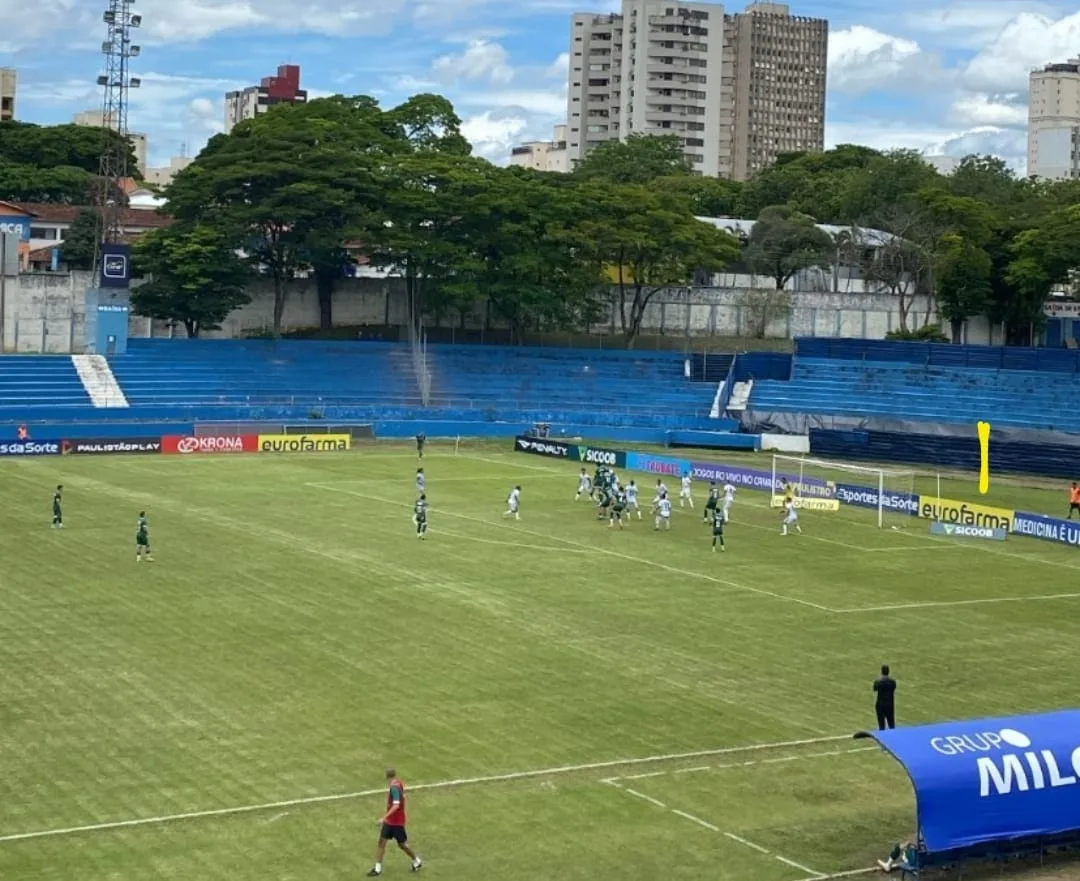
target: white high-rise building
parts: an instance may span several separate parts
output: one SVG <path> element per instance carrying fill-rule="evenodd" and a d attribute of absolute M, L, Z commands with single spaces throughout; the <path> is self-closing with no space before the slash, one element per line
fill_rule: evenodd
<path fill-rule="evenodd" d="M 597 145 L 612 139 L 624 140 L 634 134 L 673 134 L 679 137 L 695 172 L 743 180 L 771 164 L 783 152 L 823 150 L 828 21 L 791 15 L 787 4 L 754 2 L 743 13 L 727 14 L 720 3 L 667 0 L 623 0 L 621 14 L 577 14 L 572 17 L 568 101 L 568 154 L 572 166 Z"/>
<path fill-rule="evenodd" d="M 510 160 L 511 165 L 529 168 L 539 171 L 565 173 L 570 170 L 567 148 L 567 125 L 561 125 L 555 127 L 552 141 L 536 141 L 524 143 L 512 149 Z"/>
<path fill-rule="evenodd" d="M 1066 179 L 1080 177 L 1080 56 L 1064 63 L 1050 64 L 1030 74 L 1030 88 L 1027 167 L 1028 175 L 1048 179 Z"/>

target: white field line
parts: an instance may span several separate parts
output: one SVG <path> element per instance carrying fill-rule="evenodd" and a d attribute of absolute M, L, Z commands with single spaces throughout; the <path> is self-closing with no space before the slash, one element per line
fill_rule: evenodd
<path fill-rule="evenodd" d="M 664 776 L 753 767 L 757 766 L 809 760 L 872 751 L 879 751 L 880 747 L 874 746 L 849 749 L 840 749 L 799 755 L 785 756 L 731 763 L 700 766 L 673 770 L 664 770 L 638 774 L 617 776 L 610 778 L 604 782 L 624 782 L 655 778 Z"/>
<path fill-rule="evenodd" d="M 661 808 L 666 808 L 666 805 L 653 797 L 646 795 L 636 790 L 628 788 L 624 788 L 624 791 L 630 795 L 646 801 Z"/>
<path fill-rule="evenodd" d="M 587 772 L 629 766 L 780 749 L 788 749 L 848 740 L 850 735 L 844 735 L 728 747 L 680 753 L 673 753 L 554 767 L 467 778 L 461 778 L 410 785 L 409 791 L 441 790 L 475 785 L 507 782 Z M 232 816 L 347 801 L 385 794 L 385 787 L 351 792 L 164 815 L 10 834 L 0 836 L 0 844 L 28 840 L 174 823 L 180 821 Z"/>
<path fill-rule="evenodd" d="M 944 601 L 930 601 L 845 609 L 831 610 L 836 614 L 850 614 L 867 613 L 947 607 L 955 607 L 1009 603 L 1040 602 L 1062 600 L 1068 600 L 1080 598 L 1080 593 L 1068 593 L 1034 596 L 978 598 L 964 600 Z"/>
<path fill-rule="evenodd" d="M 738 590 L 804 606 L 820 612 L 830 613 L 835 611 L 829 607 L 810 601 L 788 596 L 764 589 L 741 584 L 704 573 L 679 568 L 645 558 L 639 557 L 557 536 L 542 533 L 519 526 L 515 522 L 495 521 L 451 511 L 438 511 L 438 516 L 451 517 L 492 527 L 508 529 L 515 534 L 524 534 L 550 541 L 555 541 L 596 554 L 611 556 L 631 562 L 660 569 L 677 575 L 701 579 Z M 304 483 L 306 487 L 348 495 L 397 507 L 412 507 L 411 503 L 406 503 L 322 483 Z"/>
<path fill-rule="evenodd" d="M 654 797 L 625 785 L 626 782 L 662 776 L 683 774 L 706 771 L 758 766 L 783 762 L 798 761 L 880 750 L 877 746 L 849 749 L 840 749 L 823 752 L 733 763 L 662 771 L 608 778 L 602 781 L 639 799 L 648 802 L 709 830 L 723 835 L 727 838 L 806 874 L 806 881 L 820 881 L 827 878 L 839 878 L 865 873 L 873 870 L 860 870 L 832 875 L 827 875 L 783 856 L 736 834 L 726 831 L 695 815 L 668 806 Z"/>
<path fill-rule="evenodd" d="M 797 881 L 838 881 L 838 879 L 843 879 L 882 872 L 880 866 L 874 866 L 866 868 L 851 870 L 806 878 L 801 878 L 795 880 Z"/>

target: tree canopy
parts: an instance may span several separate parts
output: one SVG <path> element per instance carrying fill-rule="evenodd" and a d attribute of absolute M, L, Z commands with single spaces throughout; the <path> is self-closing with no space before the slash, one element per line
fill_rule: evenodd
<path fill-rule="evenodd" d="M 87 205 L 93 203 L 101 153 L 110 143 L 125 140 L 117 133 L 108 129 L 70 124 L 47 126 L 15 121 L 0 122 L 0 200 Z M 125 141 L 131 177 L 138 177 L 136 157 L 131 141 Z"/>
<path fill-rule="evenodd" d="M 175 231 L 151 236 L 137 263 L 154 283 L 144 298 L 144 313 L 184 322 L 193 333 L 217 323 L 233 299 L 237 268 L 269 280 L 274 290 L 273 330 L 280 332 L 292 279 L 309 278 L 318 293 L 322 328 L 333 327 L 335 292 L 356 256 L 404 280 L 413 317 L 454 321 L 498 318 L 519 336 L 531 330 L 581 330 L 613 313 L 620 329 L 632 343 L 658 290 L 691 285 L 732 264 L 755 273 L 763 289 L 782 292 L 803 269 L 853 266 L 874 289 L 897 297 L 902 333 L 916 293 L 927 295 L 956 334 L 966 319 L 982 313 L 1005 325 L 1011 341 L 1026 341 L 1052 289 L 1073 283 L 1080 182 L 1051 183 L 1020 178 L 995 157 L 968 156 L 951 176 L 942 176 L 915 153 L 842 145 L 826 152 L 786 154 L 746 183 L 694 176 L 675 137 L 639 136 L 598 146 L 568 175 L 497 167 L 473 155 L 453 105 L 440 95 L 422 94 L 387 109 L 370 96 L 339 96 L 275 108 L 216 137 L 168 188 L 166 211 L 177 220 Z M 0 124 L 0 198 L 42 201 L 79 201 L 92 181 L 103 134 L 95 129 Z M 207 301 L 184 307 L 206 256 L 233 253 Z M 755 219 L 754 229 L 743 242 L 696 217 Z M 759 330 L 788 308 L 783 297 L 759 297 Z"/>

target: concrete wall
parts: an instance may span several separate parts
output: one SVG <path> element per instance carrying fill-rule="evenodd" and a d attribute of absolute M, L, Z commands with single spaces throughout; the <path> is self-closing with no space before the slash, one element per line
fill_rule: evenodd
<path fill-rule="evenodd" d="M 90 273 L 28 274 L 6 280 L 4 336 L 4 351 L 37 352 L 82 351 L 85 334 L 85 291 L 90 282 Z M 791 292 L 792 314 L 770 324 L 765 335 L 776 340 L 798 336 L 848 337 L 880 339 L 901 325 L 897 298 L 887 294 Z M 753 337 L 754 307 L 746 305 L 746 289 L 718 288 L 674 289 L 656 294 L 646 311 L 643 331 L 649 335 Z M 342 280 L 334 300 L 334 315 L 337 326 L 393 326 L 405 324 L 408 310 L 400 281 L 360 278 Z M 253 301 L 227 318 L 221 331 L 206 335 L 227 338 L 252 334 L 271 327 L 274 296 L 270 284 L 261 280 L 252 287 Z M 291 284 L 284 316 L 284 329 L 293 330 L 318 327 L 319 319 L 317 296 L 311 280 Z M 912 297 L 908 323 L 911 330 L 937 318 L 934 308 L 923 295 Z M 163 323 L 133 316 L 130 331 L 131 337 L 168 336 L 171 330 Z M 609 318 L 589 329 L 596 334 L 619 334 L 618 311 L 613 307 Z M 969 330 L 967 343 L 991 342 L 985 321 L 974 321 Z M 465 316 L 464 328 L 483 329 L 486 317 L 482 313 Z M 460 316 L 454 315 L 428 325 L 454 328 L 463 326 Z"/>
<path fill-rule="evenodd" d="M 897 298 L 884 294 L 793 292 L 791 317 L 771 323 L 766 335 L 774 339 L 805 335 L 882 339 L 888 331 L 901 326 Z M 675 289 L 655 295 L 646 311 L 643 332 L 670 336 L 749 336 L 754 322 L 753 309 L 743 306 L 746 290 L 725 288 Z M 340 326 L 361 325 L 401 325 L 407 321 L 407 307 L 400 281 L 359 278 L 343 280 L 335 296 L 334 309 L 335 324 Z M 271 286 L 260 282 L 252 288 L 253 302 L 232 314 L 215 336 L 238 336 L 271 326 L 273 301 Z M 319 322 L 318 300 L 312 282 L 292 284 L 283 319 L 289 329 L 317 327 Z M 456 313 L 438 321 L 428 321 L 429 326 L 478 330 L 485 326 L 483 311 L 465 316 L 464 323 Z M 908 326 L 914 329 L 926 323 L 928 304 L 926 296 L 913 297 Z M 590 328 L 592 333 L 613 334 L 620 331 L 617 309 L 613 308 L 607 320 Z M 936 311 L 930 306 L 929 317 L 936 320 Z"/>
<path fill-rule="evenodd" d="M 2 351 L 29 353 L 68 353 L 82 350 L 85 342 L 86 289 L 90 279 L 90 273 L 24 274 L 4 281 L 3 299 L 4 303 Z"/>

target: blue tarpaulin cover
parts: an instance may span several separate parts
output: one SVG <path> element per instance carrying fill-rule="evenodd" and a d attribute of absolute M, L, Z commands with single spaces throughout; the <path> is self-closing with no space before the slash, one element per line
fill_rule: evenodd
<path fill-rule="evenodd" d="M 915 790 L 919 831 L 926 850 L 932 854 L 1014 839 L 1063 834 L 1080 829 L 1080 709 L 1033 715 L 942 723 L 864 733 L 875 740 L 906 769 Z"/>

